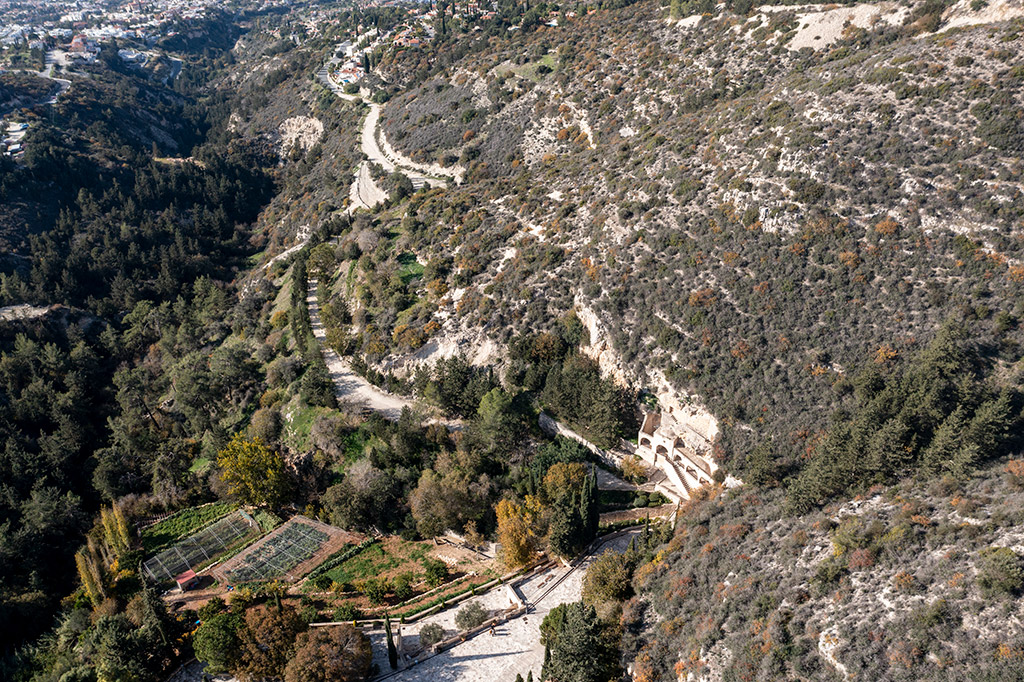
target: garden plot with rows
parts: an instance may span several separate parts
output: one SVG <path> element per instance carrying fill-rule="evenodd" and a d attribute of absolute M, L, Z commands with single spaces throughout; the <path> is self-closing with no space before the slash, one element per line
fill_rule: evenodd
<path fill-rule="evenodd" d="M 207 525 L 197 532 L 182 538 L 146 561 L 143 565 L 144 576 L 155 582 L 172 580 L 186 570 L 198 571 L 237 548 L 242 547 L 260 534 L 260 526 L 254 518 L 241 510 L 236 510 Z M 169 526 L 170 530 L 151 533 L 150 537 L 161 538 L 165 535 L 171 537 L 198 524 L 204 517 L 200 514 L 186 514 L 176 515 L 156 526 Z"/>
<path fill-rule="evenodd" d="M 240 583 L 280 579 L 293 582 L 307 573 L 329 554 L 353 540 L 358 541 L 360 537 L 337 528 L 300 516 L 296 516 L 225 563 L 218 571 L 227 583 Z"/>

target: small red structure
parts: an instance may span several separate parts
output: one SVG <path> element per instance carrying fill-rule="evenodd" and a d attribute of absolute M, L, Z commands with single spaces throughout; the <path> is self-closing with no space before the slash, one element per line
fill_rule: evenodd
<path fill-rule="evenodd" d="M 197 587 L 199 583 L 199 579 L 195 571 L 190 569 L 182 573 L 175 578 L 179 591 L 184 592 Z"/>

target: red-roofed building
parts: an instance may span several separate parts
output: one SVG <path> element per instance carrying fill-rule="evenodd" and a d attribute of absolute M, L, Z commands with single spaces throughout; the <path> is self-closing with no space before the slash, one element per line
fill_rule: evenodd
<path fill-rule="evenodd" d="M 199 579 L 195 571 L 190 569 L 177 576 L 175 579 L 180 592 L 184 592 L 197 587 L 199 583 Z"/>

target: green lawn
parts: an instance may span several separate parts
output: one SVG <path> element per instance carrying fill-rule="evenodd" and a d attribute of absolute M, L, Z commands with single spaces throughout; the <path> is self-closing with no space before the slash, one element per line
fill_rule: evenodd
<path fill-rule="evenodd" d="M 193 463 L 189 470 L 192 473 L 202 473 L 208 470 L 213 465 L 213 460 L 206 457 L 198 457 Z"/>

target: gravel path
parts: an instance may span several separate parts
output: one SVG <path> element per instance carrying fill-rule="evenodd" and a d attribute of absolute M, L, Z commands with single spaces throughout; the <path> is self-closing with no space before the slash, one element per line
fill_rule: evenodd
<path fill-rule="evenodd" d="M 350 204 L 347 212 L 351 213 L 360 208 L 370 210 L 387 199 L 387 195 L 375 182 L 371 174 L 368 161 L 363 161 L 359 165 L 356 177 L 350 189 Z"/>
<path fill-rule="evenodd" d="M 397 421 L 404 407 L 416 408 L 414 401 L 388 393 L 375 386 L 354 372 L 346 361 L 325 344 L 326 332 L 320 319 L 316 280 L 310 278 L 308 287 L 307 304 L 314 335 L 321 347 L 321 351 L 335 386 L 335 393 L 339 400 L 363 406 L 380 414 L 391 421 Z"/>
<path fill-rule="evenodd" d="M 369 161 L 378 164 L 388 173 L 398 170 L 407 176 L 417 189 L 425 185 L 436 187 L 446 187 L 446 181 L 430 174 L 450 176 L 460 183 L 463 171 L 460 167 L 448 169 L 420 164 L 406 158 L 385 144 L 383 150 L 377 139 L 381 106 L 369 100 L 362 90 L 358 95 L 345 93 L 343 87 L 332 80 L 328 70 L 340 60 L 335 56 L 317 72 L 317 78 L 338 97 L 347 101 L 363 101 L 370 109 L 363 123 L 360 134 L 360 148 Z M 364 161 L 359 167 L 350 190 L 350 212 L 360 208 L 370 209 L 385 200 L 387 195 L 377 186 L 369 172 L 368 164 Z"/>

